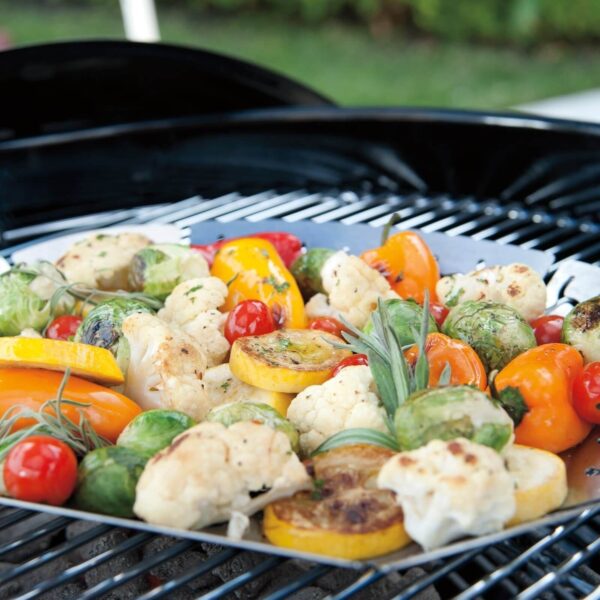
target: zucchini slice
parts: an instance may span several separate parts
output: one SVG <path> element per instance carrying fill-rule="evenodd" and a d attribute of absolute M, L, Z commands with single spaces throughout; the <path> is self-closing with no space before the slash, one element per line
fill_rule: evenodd
<path fill-rule="evenodd" d="M 243 382 L 270 391 L 289 393 L 298 393 L 310 385 L 320 384 L 330 378 L 332 371 L 339 362 L 351 354 L 351 351 L 335 348 L 330 342 L 339 342 L 339 338 L 323 331 L 304 329 L 283 329 L 265 335 L 243 337 L 235 341 L 231 350 L 230 367 L 233 374 Z"/>

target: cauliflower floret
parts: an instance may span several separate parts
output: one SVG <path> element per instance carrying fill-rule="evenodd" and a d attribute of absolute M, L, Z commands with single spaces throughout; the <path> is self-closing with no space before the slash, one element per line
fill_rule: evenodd
<path fill-rule="evenodd" d="M 42 339 L 43 337 L 39 332 L 34 329 L 30 328 L 25 328 L 19 333 L 18 337 L 29 338 L 38 339 Z"/>
<path fill-rule="evenodd" d="M 384 432 L 388 431 L 385 420 L 385 411 L 376 394 L 376 388 L 369 366 L 351 366 L 343 369 L 336 376 L 322 384 L 308 387 L 300 393 L 292 400 L 286 416 L 298 430 L 300 434 L 300 445 L 303 453 L 309 454 L 328 438 L 340 431 L 357 427 L 374 429 Z"/>
<path fill-rule="evenodd" d="M 158 316 L 166 322 L 175 324 L 195 339 L 206 355 L 209 367 L 221 364 L 225 359 L 229 351 L 230 346 L 223 333 L 226 318 L 227 314 L 221 313 L 218 309 L 226 300 L 228 293 L 227 286 L 219 279 L 215 277 L 204 277 L 188 280 L 178 285 L 167 298 L 163 309 L 159 311 Z"/>
<path fill-rule="evenodd" d="M 251 515 L 275 500 L 292 495 L 297 491 L 311 488 L 311 480 L 301 462 L 291 449 L 290 442 L 286 435 L 266 425 L 249 422 L 238 422 L 227 428 L 220 423 L 200 423 L 178 436 L 173 443 L 150 460 L 144 470 L 137 485 L 134 512 L 146 521 L 160 525 L 182 528 L 200 528 L 228 520 L 236 513 Z"/>
<path fill-rule="evenodd" d="M 527 322 L 543 314 L 546 306 L 546 287 L 541 276 L 527 265 L 515 263 L 507 266 L 495 266 L 478 270 L 465 274 L 457 274 L 441 278 L 438 282 L 436 288 L 437 295 L 441 302 L 451 308 L 467 300 L 486 300 L 506 304 L 519 312 Z"/>
<path fill-rule="evenodd" d="M 213 405 L 205 388 L 203 378 L 206 367 L 206 357 L 194 339 L 184 332 L 173 326 L 169 326 L 157 317 L 147 313 L 135 313 L 125 318 L 122 327 L 123 335 L 129 349 L 129 361 L 127 369 L 124 393 L 140 405 L 143 409 L 164 408 L 176 409 L 185 413 L 197 420 L 202 420 Z"/>
<path fill-rule="evenodd" d="M 136 252 L 151 243 L 150 239 L 143 235 L 135 233 L 122 233 L 117 235 L 95 234 L 76 243 L 56 262 L 56 266 L 61 270 L 69 282 L 103 290 L 129 290 L 128 278 L 131 261 Z"/>
<path fill-rule="evenodd" d="M 496 451 L 463 438 L 450 441 L 434 440 L 416 450 L 400 453 L 388 460 L 379 473 L 377 483 L 379 489 L 389 489 L 395 492 L 397 501 L 404 513 L 404 524 L 408 535 L 426 549 L 438 547 L 452 540 L 470 535 L 481 535 L 501 530 L 514 514 L 516 507 L 513 478 L 509 473 L 501 456 Z"/>
<path fill-rule="evenodd" d="M 309 318 L 325 316 L 343 317 L 358 328 L 362 328 L 366 323 L 371 312 L 376 308 L 378 298 L 397 298 L 398 296 L 391 288 L 386 279 L 377 271 L 369 266 L 357 256 L 349 255 L 342 250 L 332 255 L 325 263 L 321 272 L 323 288 L 327 295 L 317 294 L 310 299 L 306 306 L 306 313 Z"/>

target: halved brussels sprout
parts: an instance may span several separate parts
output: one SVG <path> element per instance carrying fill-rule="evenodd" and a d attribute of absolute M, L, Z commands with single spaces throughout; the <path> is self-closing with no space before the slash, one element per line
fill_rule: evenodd
<path fill-rule="evenodd" d="M 454 338 L 460 339 L 473 347 L 481 359 L 488 372 L 496 369 L 500 370 L 514 358 L 525 351 L 536 346 L 536 339 L 532 329 L 516 310 L 504 304 L 484 301 L 465 301 L 452 309 L 445 320 L 442 329 L 443 333 Z"/>
<path fill-rule="evenodd" d="M 52 318 L 70 312 L 75 304 L 75 300 L 66 290 L 67 283 L 61 272 L 48 262 L 39 262 L 32 265 L 19 265 L 11 269 L 0 276 L 0 336 L 15 336 L 25 329 L 43 330 Z"/>
<path fill-rule="evenodd" d="M 591 362 L 600 361 L 600 296 L 597 296 L 576 305 L 565 318 L 562 330 L 562 341 L 573 346 L 582 353 L 586 363 Z"/>
<path fill-rule="evenodd" d="M 159 299 L 164 300 L 178 284 L 193 278 L 209 276 L 208 266 L 205 259 L 198 253 L 183 245 L 175 244 L 158 244 L 146 247 L 136 253 L 131 263 L 129 281 L 131 288 L 135 291 L 143 292 Z"/>
<path fill-rule="evenodd" d="M 395 415 L 395 426 L 400 450 L 412 450 L 425 445 L 436 438 L 445 441 L 461 437 L 465 438 L 500 451 L 511 441 L 513 434 L 513 422 L 507 413 L 485 393 L 469 386 L 447 386 L 449 387 L 432 388 L 418 392 L 409 397 L 405 403 L 398 408 Z"/>
<path fill-rule="evenodd" d="M 413 300 L 395 299 L 388 299 L 383 301 L 390 319 L 390 324 L 397 334 L 402 345 L 414 344 L 416 340 L 413 331 L 419 332 L 423 316 L 423 307 Z M 438 331 L 435 319 L 430 314 L 428 329 L 429 334 Z M 371 333 L 373 329 L 373 324 L 370 316 L 368 321 L 364 328 L 364 333 Z"/>
<path fill-rule="evenodd" d="M 222 423 L 226 428 L 239 421 L 250 421 L 262 423 L 285 434 L 289 439 L 294 452 L 299 453 L 299 435 L 297 431 L 290 421 L 280 415 L 278 411 L 266 404 L 246 402 L 224 404 L 214 408 L 207 414 L 206 421 Z"/>

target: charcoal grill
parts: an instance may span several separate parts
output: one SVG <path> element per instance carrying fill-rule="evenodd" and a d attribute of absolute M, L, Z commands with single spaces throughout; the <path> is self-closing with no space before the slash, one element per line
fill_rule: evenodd
<path fill-rule="evenodd" d="M 600 126 L 514 115 L 421 110 L 339 109 L 311 91 L 265 71 L 203 53 L 136 44 L 90 43 L 31 48 L 0 55 L 0 89 L 7 90 L 9 110 L 0 115 L 0 190 L 2 229 L 0 252 L 5 257 L 40 240 L 71 232 L 118 224 L 173 223 L 189 235 L 203 223 L 232 224 L 278 218 L 292 225 L 304 222 L 381 225 L 395 212 L 402 216 L 401 226 L 552 252 L 555 259 L 547 279 L 574 260 L 600 266 Z M 13 598 L 234 598 L 435 598 L 600 598 L 600 505 L 584 507 L 559 526 L 545 526 L 520 536 L 402 572 L 345 569 L 88 522 L 14 506 L 0 499 L 0 597 Z M 104 78 L 93 90 L 81 90 L 80 77 L 95 68 Z M 197 102 L 177 101 L 168 90 L 157 90 L 151 85 L 153 68 L 164 85 Z M 556 300 L 569 304 L 563 293 L 567 280 L 555 286 Z M 152 100 L 140 111 L 139 98 L 155 92 Z M 130 82 L 125 75 L 139 68 L 144 75 Z M 23 106 L 31 109 L 26 119 L 15 116 Z M 39 103 L 47 89 L 48 103 Z"/>

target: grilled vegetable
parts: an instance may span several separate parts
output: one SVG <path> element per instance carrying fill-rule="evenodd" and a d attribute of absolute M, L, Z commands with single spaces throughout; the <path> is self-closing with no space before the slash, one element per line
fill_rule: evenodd
<path fill-rule="evenodd" d="M 291 266 L 290 270 L 297 282 L 303 295 L 307 299 L 317 293 L 325 293 L 322 278 L 322 270 L 326 261 L 336 252 L 328 248 L 311 248 L 304 254 L 298 257 Z"/>
<path fill-rule="evenodd" d="M 432 440 L 451 440 L 457 438 L 465 438 L 500 451 L 513 440 L 513 423 L 507 413 L 493 402 L 486 394 L 469 386 L 451 386 L 442 388 L 433 388 L 415 393 L 395 412 L 395 424 L 398 443 L 401 450 L 412 450 L 425 445 Z"/>
<path fill-rule="evenodd" d="M 242 421 L 248 421 L 264 424 L 283 433 L 289 438 L 292 449 L 297 453 L 299 450 L 299 437 L 298 433 L 290 421 L 280 415 L 278 411 L 266 404 L 262 404 L 247 402 L 237 402 L 216 407 L 211 410 L 206 417 L 206 421 L 220 423 L 228 427 L 235 423 Z"/>
<path fill-rule="evenodd" d="M 600 424 L 600 362 L 587 363 L 581 373 L 575 377 L 573 388 L 574 402 L 574 407 L 578 415 L 583 419 L 591 423 Z"/>
<path fill-rule="evenodd" d="M 423 308 L 413 300 L 391 299 L 383 300 L 389 315 L 390 323 L 402 345 L 412 344 L 416 341 L 415 334 L 419 331 L 420 325 L 423 319 Z M 428 325 L 428 332 L 437 332 L 437 326 L 434 318 L 430 315 Z M 365 333 L 373 333 L 373 324 L 370 318 L 364 329 Z"/>
<path fill-rule="evenodd" d="M 156 409 L 141 413 L 133 419 L 121 433 L 117 441 L 117 446 L 126 447 L 135 451 L 140 455 L 150 458 L 164 448 L 170 445 L 173 439 L 186 430 L 195 425 L 195 421 L 185 414 L 181 412 L 173 410 Z"/>
<path fill-rule="evenodd" d="M 263 527 L 264 534 L 270 542 L 276 545 L 297 550 L 349 559 L 364 559 L 388 553 L 406 546 L 411 541 L 404 528 L 402 509 L 397 506 L 393 492 L 377 489 L 374 484 L 380 469 L 394 454 L 389 450 L 367 445 L 353 445 L 329 451 L 306 462 L 306 467 L 313 478 L 313 491 L 302 491 L 289 498 L 279 500 L 267 506 L 264 512 Z"/>
<path fill-rule="evenodd" d="M 137 313 L 148 313 L 153 314 L 154 312 L 148 305 L 139 300 L 123 298 L 115 298 L 103 302 L 94 307 L 87 315 L 78 329 L 75 337 L 75 341 L 109 350 L 116 357 L 120 367 L 125 370 L 127 366 L 128 356 L 127 344 L 121 345 L 122 335 L 122 324 L 127 316 Z"/>
<path fill-rule="evenodd" d="M 597 296 L 584 302 L 577 304 L 565 318 L 562 331 L 562 341 L 571 345 L 578 349 L 582 354 L 586 363 L 596 361 L 600 361 L 600 296 Z"/>
<path fill-rule="evenodd" d="M 328 379 L 336 365 L 351 352 L 334 348 L 330 342 L 339 342 L 339 338 L 321 331 L 284 329 L 265 335 L 240 338 L 232 345 L 230 361 L 231 371 L 236 377 L 246 383 L 264 389 L 289 393 L 298 393 L 308 386 L 321 383 Z"/>
<path fill-rule="evenodd" d="M 478 355 L 470 346 L 459 340 L 454 339 L 440 333 L 429 333 L 425 345 L 425 351 L 429 366 L 429 388 L 444 384 L 459 385 L 471 385 L 485 391 L 487 385 L 487 379 L 485 369 Z M 415 345 L 405 351 L 405 356 L 410 366 L 415 366 L 419 355 L 419 348 Z M 443 381 L 445 370 L 449 376 L 448 381 Z"/>
<path fill-rule="evenodd" d="M 63 290 L 67 283 L 64 277 L 51 263 L 40 262 L 30 266 L 18 266 L 0 275 L 0 336 L 14 336 L 19 335 L 21 331 L 30 328 L 41 332 L 53 317 L 69 312 L 73 309 L 75 300 Z"/>
<path fill-rule="evenodd" d="M 515 490 L 516 510 L 508 525 L 510 526 L 537 519 L 560 507 L 566 499 L 567 493 L 567 481 L 565 464 L 560 457 L 549 452 L 520 445 L 512 445 L 504 454 L 509 472 L 515 481 Z"/>
<path fill-rule="evenodd" d="M 436 284 L 440 277 L 437 262 L 430 249 L 420 236 L 410 231 L 398 232 L 388 237 L 391 223 L 384 230 L 381 247 L 364 252 L 361 257 L 368 265 L 377 270 L 385 277 L 394 291 L 401 297 L 407 299 L 411 298 L 422 304 L 427 290 L 430 300 L 436 300 Z"/>
<path fill-rule="evenodd" d="M 118 385 L 124 382 L 123 375 L 115 359 L 110 352 L 104 349 L 78 343 L 38 338 L 12 337 L 0 338 L 0 367 L 12 367 L 41 368 L 56 371 L 65 371 L 68 367 L 73 374 L 91 380 L 108 385 Z"/>
<path fill-rule="evenodd" d="M 536 338 L 537 344 L 540 345 L 550 343 L 557 343 L 561 342 L 564 318 L 558 315 L 544 315 L 530 322 Z"/>
<path fill-rule="evenodd" d="M 155 244 L 139 250 L 132 259 L 129 277 L 129 283 L 132 290 L 143 292 L 159 299 L 164 300 L 178 284 L 190 279 L 208 276 L 209 272 L 208 265 L 204 258 L 198 253 L 185 246 L 177 244 Z"/>
<path fill-rule="evenodd" d="M 303 300 L 295 280 L 285 266 L 272 244 L 265 240 L 254 238 L 243 238 L 223 245 L 217 255 L 211 270 L 212 275 L 221 279 L 229 287 L 229 295 L 223 307 L 225 311 L 231 310 L 242 300 L 258 300 L 263 302 L 270 308 L 277 325 L 292 328 L 302 328 L 306 326 L 306 319 Z"/>
<path fill-rule="evenodd" d="M 224 328 L 224 334 L 229 344 L 233 344 L 236 339 L 253 335 L 259 335 L 270 333 L 276 329 L 269 307 L 263 302 L 256 300 L 244 300 L 235 306 L 229 313 L 226 320 Z"/>
<path fill-rule="evenodd" d="M 72 341 L 77 332 L 78 328 L 83 320 L 82 317 L 74 315 L 63 315 L 56 318 L 50 323 L 46 329 L 45 337 L 56 340 L 68 341 Z"/>
<path fill-rule="evenodd" d="M 113 390 L 90 382 L 78 377 L 70 377 L 64 389 L 63 397 L 67 400 L 71 400 L 84 404 L 80 406 L 63 403 L 61 409 L 63 414 L 75 423 L 80 423 L 82 413 L 87 418 L 96 433 L 114 443 L 123 429 L 142 410 L 133 401 Z M 14 411 L 14 406 L 24 406 L 37 412 L 48 399 L 54 398 L 63 378 L 62 373 L 42 369 L 10 368 L 0 368 L 0 418 L 10 411 Z M 20 418 L 10 427 L 13 432 L 36 423 L 32 419 Z"/>
<path fill-rule="evenodd" d="M 518 400 L 525 403 L 526 407 L 524 414 L 515 431 L 517 443 L 559 453 L 581 442 L 589 432 L 592 427 L 578 416 L 573 405 L 573 383 L 581 373 L 583 366 L 581 355 L 573 347 L 563 344 L 546 344 L 527 351 L 510 362 L 496 377 L 494 383 L 501 401 L 516 395 Z"/>
<path fill-rule="evenodd" d="M 492 302 L 476 301 L 466 301 L 452 309 L 445 321 L 442 330 L 448 336 L 463 340 L 476 351 L 488 372 L 497 369 L 501 369 L 517 356 L 536 345 L 536 340 L 533 331 L 526 321 L 513 309 L 506 305 Z"/>
<path fill-rule="evenodd" d="M 73 500 L 76 507 L 80 509 L 120 517 L 134 517 L 133 508 L 136 496 L 136 486 L 146 463 L 146 457 L 127 447 L 112 446 L 94 450 L 85 456 L 79 467 L 77 487 Z"/>

